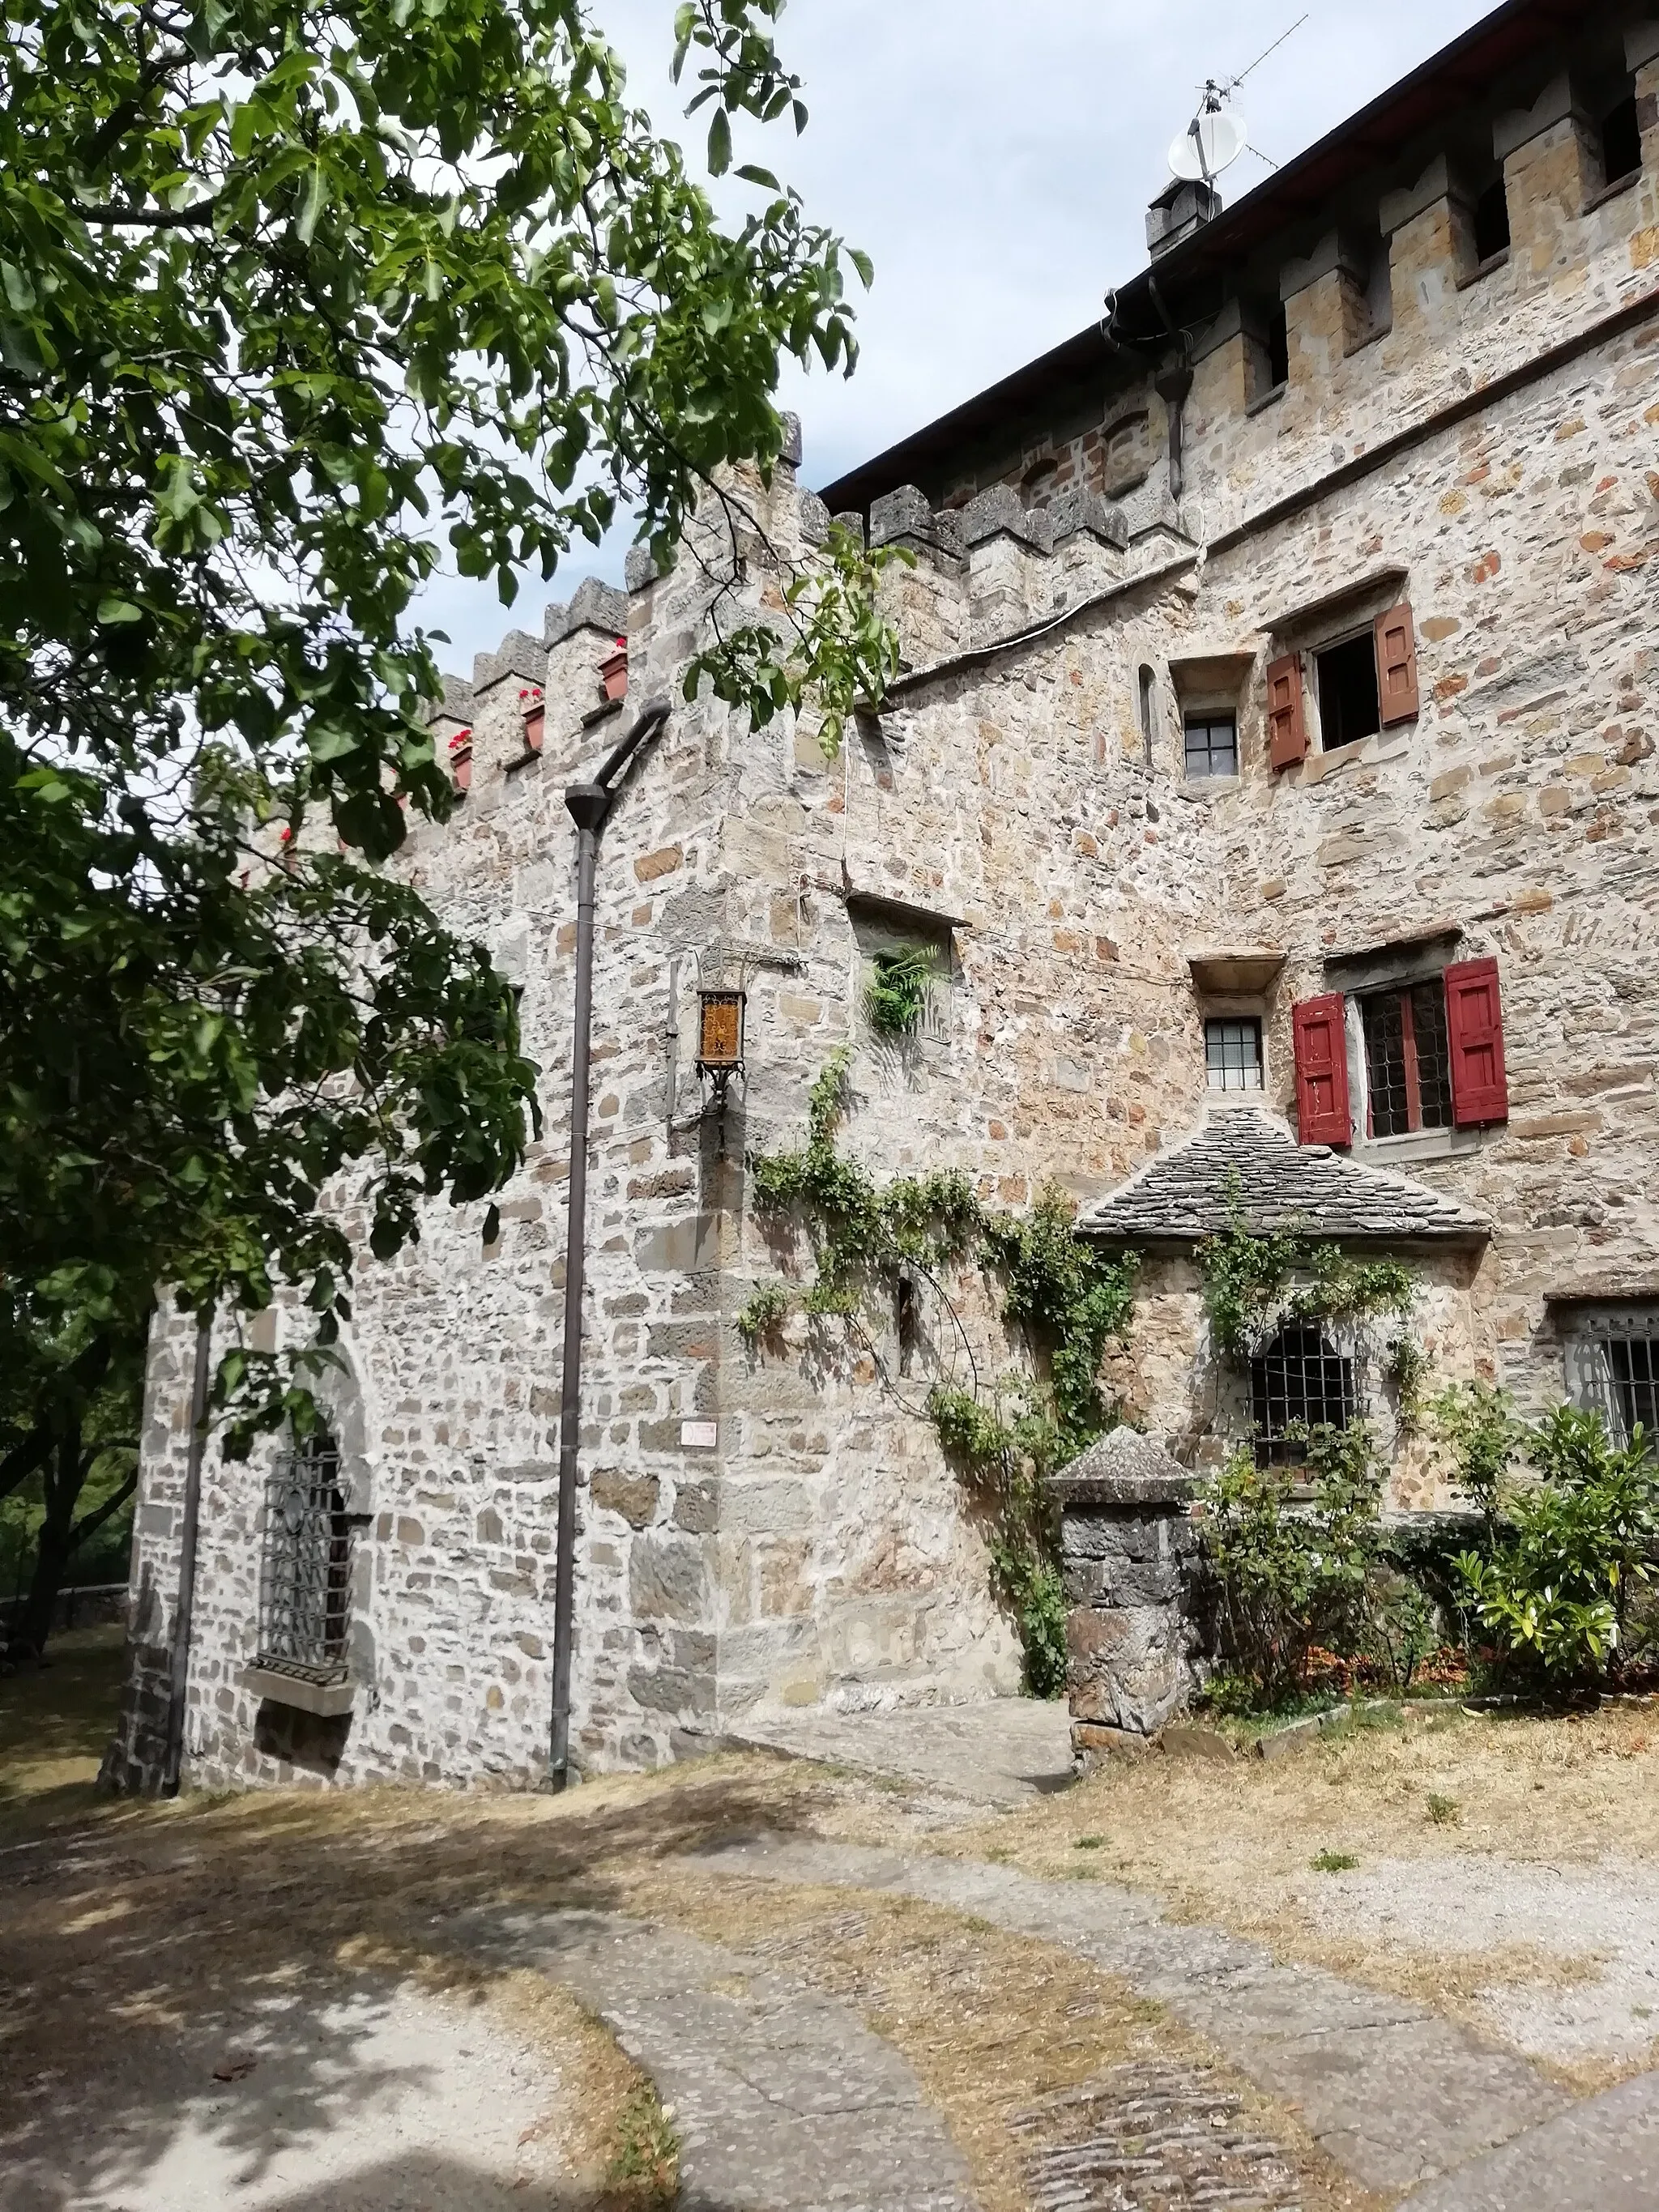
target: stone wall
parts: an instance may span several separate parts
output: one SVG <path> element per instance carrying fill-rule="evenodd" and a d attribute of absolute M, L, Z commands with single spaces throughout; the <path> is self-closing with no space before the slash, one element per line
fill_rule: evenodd
<path fill-rule="evenodd" d="M 858 1340 L 801 1318 L 752 1355 L 734 1323 L 756 1281 L 811 1275 L 805 1248 L 752 1213 L 744 1157 L 796 1140 L 810 1084 L 838 1044 L 852 1048 L 848 1145 L 878 1174 L 953 1164 L 993 1203 L 1023 1207 L 1047 1178 L 1093 1200 L 1195 1124 L 1205 1103 L 1203 959 L 1239 946 L 1270 954 L 1271 981 L 1242 1000 L 1264 1018 L 1268 1104 L 1291 1106 L 1290 1009 L 1376 947 L 1428 937 L 1499 962 L 1511 1103 L 1505 1124 L 1353 1147 L 1462 1200 L 1492 1224 L 1484 1249 L 1427 1285 L 1424 1317 L 1441 1374 L 1496 1374 L 1538 1406 L 1563 1387 L 1552 1295 L 1659 1281 L 1653 1178 L 1659 1048 L 1652 832 L 1659 819 L 1651 574 L 1659 498 L 1656 140 L 1637 185 L 1590 209 L 1560 195 L 1551 241 L 1459 288 L 1455 192 L 1394 211 L 1392 330 L 1350 347 L 1340 254 L 1291 292 L 1292 374 L 1280 398 L 1246 412 L 1243 325 L 1199 359 L 1188 411 L 1188 486 L 1171 499 L 1157 396 L 1146 404 L 1147 475 L 1110 502 L 1109 456 L 1053 483 L 1038 513 L 1002 482 L 941 513 L 908 489 L 877 504 L 870 534 L 915 553 L 884 586 L 910 670 L 827 763 L 810 722 L 750 732 L 708 696 L 685 704 L 679 679 L 711 617 L 781 616 L 781 587 L 822 538 L 824 513 L 783 464 L 770 487 L 742 477 L 736 536 L 711 507 L 670 576 L 635 563 L 626 603 L 589 590 L 450 687 L 439 732 L 473 731 L 471 787 L 452 823 L 416 826 L 398 866 L 517 982 L 546 1121 L 484 1247 L 479 1211 L 429 1208 L 419 1245 L 384 1267 L 364 1261 L 336 1420 L 353 1428 L 357 1705 L 331 1735 L 258 1707 L 239 1679 L 253 1653 L 262 1469 L 208 1458 L 188 1748 L 194 1778 L 535 1781 L 546 1758 L 574 928 L 571 835 L 561 794 L 651 697 L 674 702 L 606 832 L 599 872 L 575 1750 L 592 1767 L 673 1757 L 738 1720 L 795 1705 L 926 1702 L 1013 1689 L 1018 1651 L 988 1592 L 986 1543 L 922 1410 L 930 1376 L 1000 1372 L 1016 1354 L 971 1275 L 927 1303 L 916 1348 L 874 1310 Z M 1409 724 L 1273 774 L 1262 728 L 1265 665 L 1398 598 L 1413 607 L 1422 706 Z M 189 1345 L 169 1320 L 154 1343 L 135 1575 L 136 1685 L 151 1698 L 173 1597 Z M 1113 1377 L 1186 1457 L 1203 1455 L 1205 1377 L 1194 1280 L 1173 1261 Z M 937 1022 L 908 1044 L 875 1038 L 861 1012 L 864 961 L 877 927 L 949 948 Z M 699 984 L 746 990 L 746 1067 L 721 1121 L 692 1072 Z M 1238 713 L 1239 775 L 1200 785 L 1184 776 L 1182 712 L 1220 701 Z M 629 699 L 607 711 L 598 671 L 626 629 Z M 522 692 L 544 692 L 544 747 L 526 757 Z M 1427 1472 L 1404 1460 L 1398 1496 L 1427 1500 Z M 328 1199 L 359 1230 L 363 1197 L 348 1185 Z"/>

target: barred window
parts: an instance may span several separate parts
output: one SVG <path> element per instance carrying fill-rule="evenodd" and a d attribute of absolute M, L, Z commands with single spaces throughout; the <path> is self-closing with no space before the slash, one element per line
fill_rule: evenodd
<path fill-rule="evenodd" d="M 1285 1326 L 1251 1363 L 1251 1376 L 1255 1458 L 1259 1467 L 1300 1465 L 1306 1456 L 1305 1432 L 1316 1427 L 1346 1428 L 1358 1414 L 1354 1361 L 1340 1352 L 1316 1324 L 1294 1322 Z"/>
<path fill-rule="evenodd" d="M 1261 1021 L 1254 1018 L 1206 1018 L 1205 1024 L 1207 1088 L 1225 1091 L 1260 1091 L 1263 1088 Z"/>
<path fill-rule="evenodd" d="M 1212 714 L 1190 716 L 1185 721 L 1185 773 L 1188 779 L 1236 775 L 1238 769 L 1236 718 L 1231 714 Z"/>
<path fill-rule="evenodd" d="M 1453 1112 L 1444 983 L 1439 978 L 1361 999 L 1360 1006 L 1365 1050 L 1370 1135 L 1383 1137 L 1452 1126 Z"/>
<path fill-rule="evenodd" d="M 258 1665 L 322 1684 L 345 1680 L 350 1549 L 349 1528 L 339 1482 L 339 1454 L 333 1439 L 325 1436 L 307 1439 L 276 1462 L 266 1483 L 262 1547 L 258 1658 Z"/>
<path fill-rule="evenodd" d="M 1621 1444 L 1628 1443 L 1638 1425 L 1652 1447 L 1659 1443 L 1659 1310 L 1650 1306 L 1614 1306 L 1583 1312 L 1568 1342 L 1568 1378 L 1571 1397 L 1583 1409 L 1600 1413 L 1610 1436 Z"/>

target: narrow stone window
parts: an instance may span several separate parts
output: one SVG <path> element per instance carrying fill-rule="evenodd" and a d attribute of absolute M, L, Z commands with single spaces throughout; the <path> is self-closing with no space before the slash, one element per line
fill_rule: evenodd
<path fill-rule="evenodd" d="M 1600 1413 L 1610 1436 L 1621 1445 L 1630 1443 L 1639 1425 L 1650 1452 L 1659 1442 L 1659 1307 L 1611 1305 L 1583 1310 L 1565 1346 L 1569 1395 L 1582 1409 Z"/>
<path fill-rule="evenodd" d="M 1156 714 L 1156 673 L 1149 665 L 1142 664 L 1138 672 L 1138 696 L 1139 720 L 1146 762 L 1149 767 L 1152 764 Z"/>
<path fill-rule="evenodd" d="M 1477 197 L 1473 213 L 1473 243 L 1477 269 L 1484 268 L 1508 252 L 1511 239 L 1505 182 L 1501 174 Z"/>
<path fill-rule="evenodd" d="M 1305 1461 L 1307 1431 L 1318 1427 L 1346 1428 L 1358 1414 L 1354 1360 L 1342 1353 L 1316 1324 L 1293 1322 L 1282 1328 L 1251 1363 L 1252 1407 L 1255 1428 L 1254 1448 L 1257 1466 L 1298 1466 Z"/>
<path fill-rule="evenodd" d="M 1236 775 L 1237 772 L 1237 717 L 1230 714 L 1206 713 L 1188 715 L 1184 727 L 1185 773 L 1189 780 Z"/>
<path fill-rule="evenodd" d="M 1365 1050 L 1369 1134 L 1376 1138 L 1398 1135 L 1421 1129 L 1450 1127 L 1454 1121 L 1444 985 L 1438 978 L 1360 999 L 1360 1010 Z"/>
<path fill-rule="evenodd" d="M 350 1559 L 349 1528 L 339 1482 L 339 1452 L 331 1437 L 310 1437 L 277 1462 L 266 1483 L 261 1559 L 258 1666 L 319 1684 L 345 1680 Z"/>
<path fill-rule="evenodd" d="M 1260 1091 L 1263 1088 L 1261 1024 L 1255 1018 L 1219 1017 L 1206 1018 L 1205 1025 L 1207 1087 L 1216 1091 Z"/>
<path fill-rule="evenodd" d="M 1601 121 L 1599 133 L 1604 180 L 1609 185 L 1638 173 L 1642 166 L 1641 133 L 1635 96 L 1632 94 L 1618 101 Z"/>
<path fill-rule="evenodd" d="M 1322 746 L 1328 750 L 1377 732 L 1381 726 L 1379 692 L 1374 634 L 1369 626 L 1362 634 L 1322 650 L 1316 655 Z"/>

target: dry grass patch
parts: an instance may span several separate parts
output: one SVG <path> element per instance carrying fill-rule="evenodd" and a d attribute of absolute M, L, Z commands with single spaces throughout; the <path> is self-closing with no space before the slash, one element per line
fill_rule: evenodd
<path fill-rule="evenodd" d="M 1061 1949 L 996 1929 L 986 1922 L 908 1898 L 714 1876 L 658 1863 L 638 1872 L 637 1907 L 850 2004 L 903 2056 L 970 2165 L 983 2212 L 1030 2212 L 1024 2166 L 1035 2147 L 1031 2131 L 1015 2124 L 1035 2106 L 1130 2061 L 1154 2060 L 1194 2071 L 1201 2081 L 1237 2097 L 1254 2130 L 1278 2143 L 1304 2212 L 1364 2212 L 1379 2202 L 1345 2178 L 1286 2114 L 1215 2062 L 1215 2053 L 1155 2004 Z"/>
<path fill-rule="evenodd" d="M 1468 1950 L 1426 1944 L 1420 1929 L 1321 1928 L 1318 1864 L 1501 1858 L 1592 1869 L 1611 1856 L 1651 1859 L 1659 1853 L 1659 1711 L 1634 1705 L 1561 1719 L 1407 1716 L 1399 1724 L 1319 1736 L 1282 1759 L 1219 1761 L 1147 1757 L 1106 1768 L 1059 1798 L 931 1838 L 931 1848 L 952 1855 L 994 1858 L 1047 1878 L 1088 1877 L 1157 1893 L 1176 1919 L 1219 1925 L 1266 1941 L 1278 1955 L 1312 1962 L 1479 2025 L 1477 1995 L 1496 1984 L 1565 1986 L 1595 1975 L 1595 1953 L 1569 1956 L 1523 1942 Z M 1564 2069 L 1577 2083 L 1612 2078 L 1618 2068 Z"/>

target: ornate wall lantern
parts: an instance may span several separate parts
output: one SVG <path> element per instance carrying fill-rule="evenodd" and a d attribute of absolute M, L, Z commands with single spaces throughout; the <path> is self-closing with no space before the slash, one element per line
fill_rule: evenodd
<path fill-rule="evenodd" d="M 696 1071 L 700 1078 L 712 1079 L 723 1105 L 726 1088 L 733 1076 L 742 1074 L 745 994 L 740 990 L 704 989 L 699 992 L 700 1011 Z"/>

